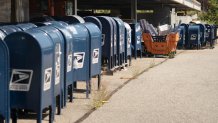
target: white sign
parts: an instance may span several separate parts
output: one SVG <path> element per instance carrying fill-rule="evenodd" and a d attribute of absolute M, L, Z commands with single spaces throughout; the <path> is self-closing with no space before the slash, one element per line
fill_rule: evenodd
<path fill-rule="evenodd" d="M 55 85 L 56 85 L 60 83 L 60 76 L 61 62 L 61 48 L 60 44 L 57 44 L 55 50 Z"/>
<path fill-rule="evenodd" d="M 44 91 L 46 91 L 50 89 L 51 88 L 52 74 L 52 68 L 47 68 L 46 70 L 45 68 L 44 77 Z"/>
<path fill-rule="evenodd" d="M 70 54 L 68 55 L 67 64 L 67 72 L 70 72 L 72 69 L 72 54 Z"/>
<path fill-rule="evenodd" d="M 76 52 L 78 53 L 74 53 L 74 69 L 76 69 L 83 68 L 85 57 L 85 52 Z"/>
<path fill-rule="evenodd" d="M 197 38 L 197 34 L 192 34 L 191 36 L 191 40 L 196 40 Z"/>
<path fill-rule="evenodd" d="M 137 36 L 137 44 L 140 44 L 141 42 L 141 37 L 139 36 Z"/>
<path fill-rule="evenodd" d="M 17 69 L 13 69 L 12 72 L 12 74 L 10 82 L 10 90 L 13 91 L 29 91 L 32 79 L 33 71 L 31 70 Z"/>
<path fill-rule="evenodd" d="M 92 64 L 94 64 L 98 63 L 99 59 L 99 48 L 93 50 L 92 60 Z"/>

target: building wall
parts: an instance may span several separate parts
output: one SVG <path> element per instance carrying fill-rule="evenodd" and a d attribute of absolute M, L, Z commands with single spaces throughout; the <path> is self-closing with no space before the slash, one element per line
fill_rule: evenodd
<path fill-rule="evenodd" d="M 11 0 L 0 0 L 0 22 L 10 22 L 11 20 Z"/>

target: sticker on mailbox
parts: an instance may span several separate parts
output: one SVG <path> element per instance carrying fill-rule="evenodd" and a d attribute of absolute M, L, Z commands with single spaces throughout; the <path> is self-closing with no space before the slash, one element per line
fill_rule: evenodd
<path fill-rule="evenodd" d="M 72 69 L 72 54 L 70 54 L 68 55 L 67 66 L 67 72 L 70 72 Z"/>
<path fill-rule="evenodd" d="M 141 42 L 141 37 L 139 36 L 137 36 L 137 44 L 140 44 Z"/>
<path fill-rule="evenodd" d="M 190 41 L 191 40 L 196 40 L 197 38 L 197 34 L 192 34 L 191 37 Z"/>
<path fill-rule="evenodd" d="M 76 69 L 83 68 L 85 57 L 85 52 L 76 52 L 78 53 L 74 53 L 74 69 Z"/>
<path fill-rule="evenodd" d="M 10 84 L 10 90 L 13 91 L 29 91 L 32 79 L 33 71 L 31 70 L 18 69 L 14 69 L 13 68 L 12 73 Z"/>
<path fill-rule="evenodd" d="M 93 51 L 92 61 L 92 64 L 94 64 L 98 63 L 99 59 L 99 48 L 95 49 Z"/>
<path fill-rule="evenodd" d="M 61 65 L 60 67 L 61 61 L 61 48 L 60 44 L 57 44 L 55 50 L 55 85 L 59 84 L 60 82 L 60 73 Z"/>
<path fill-rule="evenodd" d="M 45 68 L 44 79 L 44 91 L 46 91 L 50 89 L 51 88 L 52 74 L 52 68 L 47 68 L 46 70 Z"/>

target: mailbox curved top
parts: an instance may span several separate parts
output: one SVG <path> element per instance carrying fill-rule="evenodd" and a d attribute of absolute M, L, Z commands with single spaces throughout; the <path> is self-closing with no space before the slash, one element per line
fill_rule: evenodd
<path fill-rule="evenodd" d="M 100 36 L 101 38 L 101 31 L 97 25 L 92 23 L 84 23 L 84 25 L 88 30 L 91 36 L 94 37 L 98 36 L 99 37 Z"/>
<path fill-rule="evenodd" d="M 72 33 L 73 34 L 73 38 L 76 39 L 81 39 L 79 38 L 83 39 L 88 37 L 88 31 L 86 27 L 82 24 L 77 24 L 73 25 L 69 25 L 68 28 Z"/>
<path fill-rule="evenodd" d="M 62 22 L 63 21 L 69 24 L 83 23 L 85 23 L 84 19 L 82 17 L 75 15 L 71 15 L 69 16 L 65 16 L 62 18 Z"/>
<path fill-rule="evenodd" d="M 91 22 L 97 25 L 102 32 L 102 24 L 100 20 L 96 17 L 92 16 L 87 16 L 83 18 L 85 19 L 84 20 L 87 22 Z"/>
<path fill-rule="evenodd" d="M 48 22 L 44 22 L 45 25 L 51 25 L 51 24 L 63 26 L 67 26 L 68 24 L 66 22 L 62 21 L 50 21 Z"/>
<path fill-rule="evenodd" d="M 14 32 L 21 31 L 23 31 L 21 29 L 13 25 L 8 25 L 6 26 L 1 26 L 0 29 L 1 30 L 7 35 L 8 35 Z"/>
<path fill-rule="evenodd" d="M 37 27 L 35 24 L 31 23 L 25 23 L 21 24 L 17 24 L 16 26 L 18 27 L 23 31 L 25 31 L 29 29 Z"/>
<path fill-rule="evenodd" d="M 73 41 L 73 37 L 68 28 L 68 26 L 64 26 L 66 25 L 60 23 L 56 21 L 50 21 L 52 22 L 48 22 L 50 26 L 52 26 L 59 30 L 63 36 L 65 40 L 65 43 L 69 44 Z"/>
<path fill-rule="evenodd" d="M 53 44 L 51 40 L 45 32 L 38 30 L 33 29 L 35 30 L 30 29 L 32 30 L 28 30 L 24 32 L 20 31 L 22 32 L 16 32 L 11 34 L 7 36 L 5 40 L 7 44 L 8 45 L 12 45 L 16 46 L 21 45 L 28 42 L 30 44 L 32 43 L 36 46 L 34 47 L 38 47 L 40 48 L 42 52 L 53 48 Z M 14 40 L 15 39 L 17 40 Z"/>
<path fill-rule="evenodd" d="M 131 31 L 132 30 L 129 24 L 125 22 L 124 21 L 124 25 L 127 30 Z"/>
<path fill-rule="evenodd" d="M 3 39 L 7 36 L 6 35 L 1 29 L 0 32 L 0 41 L 5 40 Z"/>
<path fill-rule="evenodd" d="M 47 25 L 49 26 L 45 26 L 37 28 L 35 28 L 41 30 L 49 35 L 53 35 L 51 34 L 54 33 L 58 36 L 58 40 L 52 40 L 56 43 L 62 43 L 63 45 L 64 41 L 63 43 L 64 39 L 62 35 L 59 30 L 52 26 L 51 26 Z M 57 36 L 53 37 L 54 38 Z"/>

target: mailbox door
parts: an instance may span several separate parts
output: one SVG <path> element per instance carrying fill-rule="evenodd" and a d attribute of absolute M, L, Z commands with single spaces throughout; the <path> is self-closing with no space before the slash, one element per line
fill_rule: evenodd
<path fill-rule="evenodd" d="M 73 66 L 73 39 L 72 35 L 66 25 L 65 27 L 62 23 L 56 22 L 52 21 L 54 22 L 49 23 L 52 24 L 50 25 L 56 28 L 60 31 L 64 38 L 64 54 L 65 52 L 64 57 L 65 61 L 64 66 L 64 72 L 65 70 L 64 79 L 65 79 L 64 81 L 66 86 L 71 85 L 73 82 L 73 75 L 72 77 L 73 71 L 72 72 Z"/>
<path fill-rule="evenodd" d="M 102 52 L 101 46 L 101 42 L 102 38 L 101 35 L 102 35 L 100 30 L 97 25 L 96 25 L 92 23 L 86 23 L 84 24 L 85 26 L 88 30 L 90 39 L 89 44 L 90 42 L 90 50 L 88 51 L 91 51 L 90 54 L 89 53 L 91 59 L 90 60 L 90 75 L 91 77 L 97 75 L 101 74 L 101 54 L 102 56 L 101 52 Z"/>
<path fill-rule="evenodd" d="M 0 60 L 0 81 L 1 79 L 0 84 L 0 116 L 2 116 L 6 119 L 7 123 L 9 123 L 10 113 L 10 103 L 9 86 L 9 52 L 7 47 L 5 43 L 1 40 L 0 41 L 0 51 L 1 55 Z"/>
<path fill-rule="evenodd" d="M 90 55 L 89 36 L 88 31 L 84 25 L 82 24 L 78 24 L 74 25 L 70 25 L 69 28 L 72 34 L 74 39 L 73 42 L 74 49 L 73 56 L 73 80 L 76 81 L 83 81 L 90 80 L 90 74 L 89 76 L 90 69 L 89 71 L 90 67 L 89 63 L 90 57 L 89 53 Z"/>
<path fill-rule="evenodd" d="M 5 38 L 5 42 L 6 42 L 9 48 L 10 54 L 12 73 L 10 82 L 11 98 L 11 108 L 30 109 L 36 111 L 41 110 L 46 107 L 52 104 L 53 93 L 53 89 L 51 85 L 52 79 L 51 81 L 52 70 L 51 72 L 52 67 L 53 57 L 53 44 L 49 36 L 43 32 L 38 30 L 29 30 L 26 32 L 18 32 L 11 34 Z"/>
<path fill-rule="evenodd" d="M 64 55 L 63 57 L 64 51 L 64 39 L 61 33 L 55 28 L 51 26 L 43 26 L 45 27 L 36 28 L 44 32 L 50 36 L 53 41 L 55 46 L 54 53 L 55 53 L 54 58 L 53 71 L 54 77 L 53 75 L 55 82 L 55 94 L 56 96 L 60 94 L 61 92 L 61 88 L 63 89 L 64 85 L 63 87 L 64 81 Z"/>

